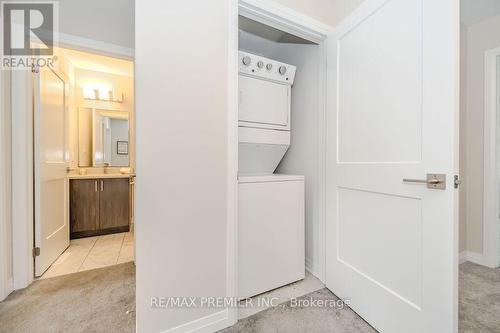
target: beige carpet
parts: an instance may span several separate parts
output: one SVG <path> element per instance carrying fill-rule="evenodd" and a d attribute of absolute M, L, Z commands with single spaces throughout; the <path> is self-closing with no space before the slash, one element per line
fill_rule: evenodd
<path fill-rule="evenodd" d="M 352 333 L 356 332 L 365 333 L 371 333 L 376 332 L 372 327 L 348 307 L 330 306 L 319 306 L 317 302 L 315 307 L 309 306 L 297 306 L 298 302 L 293 305 L 289 302 L 261 312 L 241 320 L 235 325 L 219 333 L 303 333 L 323 333 L 327 332 L 342 333 Z M 298 300 L 310 301 L 315 300 L 329 301 L 331 300 L 336 301 L 339 299 L 327 289 L 325 288 L 298 298 Z"/>
<path fill-rule="evenodd" d="M 38 333 L 69 332 L 135 332 L 135 267 L 132 262 L 114 266 L 37 281 L 27 288 L 13 293 L 5 301 L 0 303 L 0 333 L 34 332 Z M 307 332 L 315 333 L 332 332 L 375 332 L 372 328 L 350 309 L 328 308 L 294 307 L 287 304 L 266 310 L 239 321 L 236 325 L 223 331 L 225 333 L 240 332 L 244 333 Z M 500 269 L 491 269 L 470 263 L 460 265 L 459 333 L 500 333 Z M 326 288 L 302 297 L 302 299 L 337 299 Z"/>
<path fill-rule="evenodd" d="M 312 308 L 305 307 L 293 308 L 289 303 L 285 305 L 266 310 L 239 321 L 236 325 L 220 332 L 227 333 L 276 333 L 280 332 L 295 333 L 309 332 L 313 333 L 334 332 L 375 332 L 375 330 L 350 309 Z M 468 262 L 460 265 L 459 276 L 459 333 L 500 333 L 500 269 L 492 269 Z M 322 289 L 301 298 L 326 299 L 338 299 L 328 289 Z"/>
<path fill-rule="evenodd" d="M 5 301 L 0 303 L 0 333 L 18 333 L 93 332 L 121 332 L 126 333 L 135 331 L 135 267 L 133 263 L 127 263 L 118 265 L 46 279 L 36 281 L 26 289 L 17 291 L 11 294 Z"/>
<path fill-rule="evenodd" d="M 468 262 L 460 265 L 459 286 L 459 333 L 500 333 L 500 268 L 493 269 Z"/>

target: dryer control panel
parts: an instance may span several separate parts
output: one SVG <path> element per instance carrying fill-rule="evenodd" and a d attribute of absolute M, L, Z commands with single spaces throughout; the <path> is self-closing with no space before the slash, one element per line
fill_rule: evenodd
<path fill-rule="evenodd" d="M 295 77 L 296 67 L 291 65 L 280 62 L 267 58 L 253 54 L 241 51 L 239 51 L 239 73 L 246 76 L 250 76 L 288 85 L 292 85 Z"/>

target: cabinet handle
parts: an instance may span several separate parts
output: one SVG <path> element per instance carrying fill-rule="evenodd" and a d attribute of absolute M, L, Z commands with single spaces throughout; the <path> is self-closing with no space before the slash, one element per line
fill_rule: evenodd
<path fill-rule="evenodd" d="M 102 192 L 104 188 L 103 185 L 103 180 L 101 180 L 101 192 Z"/>
<path fill-rule="evenodd" d="M 97 182 L 99 181 L 95 180 L 95 192 L 99 191 L 98 190 L 98 186 Z"/>

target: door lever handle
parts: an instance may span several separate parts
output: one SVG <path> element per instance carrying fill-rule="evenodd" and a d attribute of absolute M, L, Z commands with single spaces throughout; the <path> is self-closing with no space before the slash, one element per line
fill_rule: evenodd
<path fill-rule="evenodd" d="M 434 184 L 437 184 L 441 182 L 440 180 L 436 179 L 425 180 L 421 179 L 403 179 L 403 182 L 414 183 Z"/>
<path fill-rule="evenodd" d="M 446 189 L 446 175 L 444 174 L 427 174 L 427 175 L 426 179 L 403 179 L 404 184 L 405 183 L 411 183 L 426 184 L 427 188 L 434 189 Z"/>

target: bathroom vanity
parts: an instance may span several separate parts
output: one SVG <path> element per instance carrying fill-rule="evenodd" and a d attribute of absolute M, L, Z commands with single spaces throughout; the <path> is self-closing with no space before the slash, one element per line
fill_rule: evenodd
<path fill-rule="evenodd" d="M 78 168 L 70 169 L 69 199 L 70 239 L 129 231 L 133 222 L 133 183 L 134 175 L 128 173 L 133 166 L 133 143 L 129 121 L 130 116 L 127 105 L 127 100 L 114 102 L 112 106 L 100 107 L 96 106 L 106 106 L 102 102 L 84 99 L 78 110 L 78 123 L 77 150 Z M 123 169 L 128 170 L 122 174 Z"/>
<path fill-rule="evenodd" d="M 131 214 L 131 175 L 91 175 L 79 176 L 70 177 L 70 239 L 106 234 L 129 231 Z"/>

